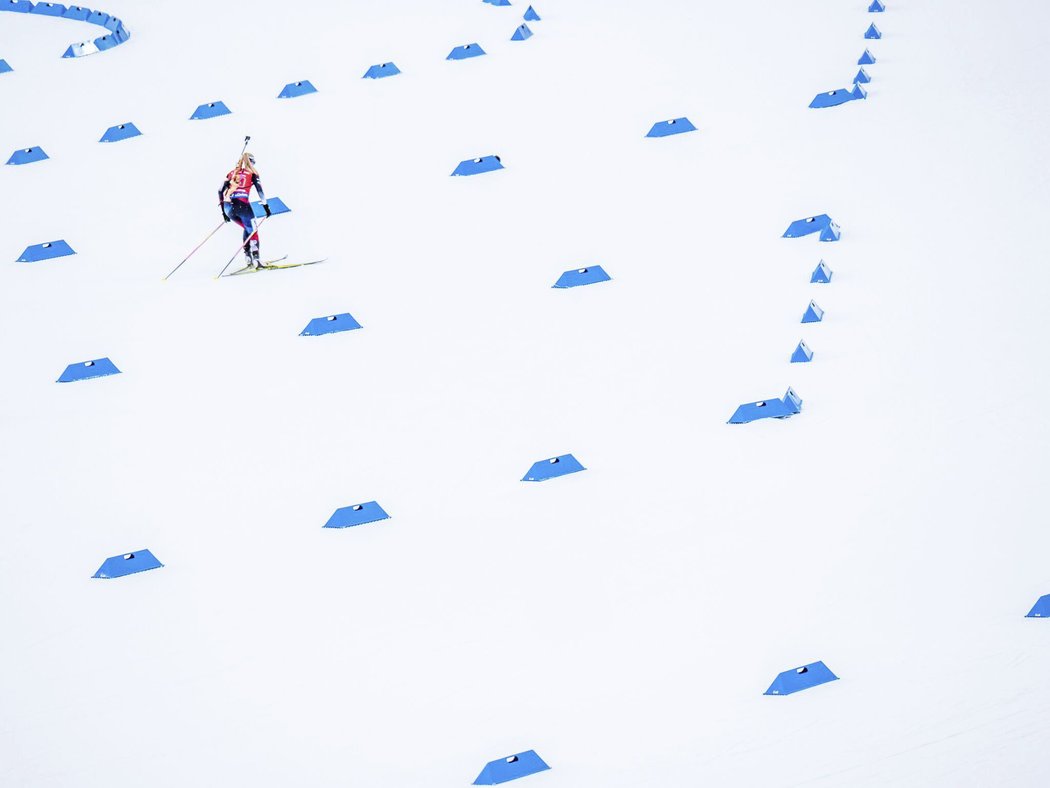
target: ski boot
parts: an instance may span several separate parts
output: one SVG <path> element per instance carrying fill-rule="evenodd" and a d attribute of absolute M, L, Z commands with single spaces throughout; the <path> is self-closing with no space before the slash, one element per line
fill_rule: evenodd
<path fill-rule="evenodd" d="M 254 269 L 259 270 L 264 267 L 260 260 L 259 246 L 258 241 L 254 239 L 250 241 L 250 246 L 249 257 L 251 262 L 249 263 Z"/>

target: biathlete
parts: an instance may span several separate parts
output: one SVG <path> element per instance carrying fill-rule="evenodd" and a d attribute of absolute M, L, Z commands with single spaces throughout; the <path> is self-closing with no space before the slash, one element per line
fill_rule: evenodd
<path fill-rule="evenodd" d="M 233 221 L 243 229 L 243 247 L 247 265 L 251 268 L 261 268 L 259 252 L 259 234 L 254 225 L 254 215 L 250 202 L 250 190 L 254 186 L 262 203 L 267 218 L 271 215 L 258 172 L 255 168 L 255 160 L 253 155 L 247 152 L 242 154 L 234 169 L 228 173 L 219 191 L 220 205 L 225 223 Z"/>

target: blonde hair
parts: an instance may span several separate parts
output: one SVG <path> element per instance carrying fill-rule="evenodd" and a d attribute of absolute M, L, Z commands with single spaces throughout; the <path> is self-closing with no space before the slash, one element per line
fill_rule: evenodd
<path fill-rule="evenodd" d="M 259 175 L 259 174 L 252 162 L 250 152 L 245 152 L 240 157 L 233 170 L 246 170 L 251 172 L 255 175 Z"/>

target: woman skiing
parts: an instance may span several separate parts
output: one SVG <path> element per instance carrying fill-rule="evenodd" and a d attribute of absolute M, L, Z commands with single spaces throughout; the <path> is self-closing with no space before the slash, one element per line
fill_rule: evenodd
<path fill-rule="evenodd" d="M 243 247 L 248 268 L 261 268 L 259 253 L 259 239 L 258 232 L 254 227 L 254 216 L 249 197 L 251 188 L 255 187 L 267 217 L 271 215 L 252 154 L 246 152 L 241 155 L 234 169 L 228 173 L 219 191 L 220 204 L 225 222 L 235 221 L 243 230 Z"/>

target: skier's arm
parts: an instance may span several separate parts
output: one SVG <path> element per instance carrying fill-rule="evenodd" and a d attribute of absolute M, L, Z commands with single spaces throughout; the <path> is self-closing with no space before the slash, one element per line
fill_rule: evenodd
<path fill-rule="evenodd" d="M 229 222 L 230 218 L 226 213 L 224 205 L 226 193 L 230 185 L 229 180 L 225 180 L 218 193 L 220 209 L 223 215 L 224 222 Z"/>
<path fill-rule="evenodd" d="M 252 177 L 252 182 L 258 194 L 263 206 L 265 212 L 267 216 L 271 216 L 271 212 L 267 202 L 260 178 L 254 173 Z"/>

